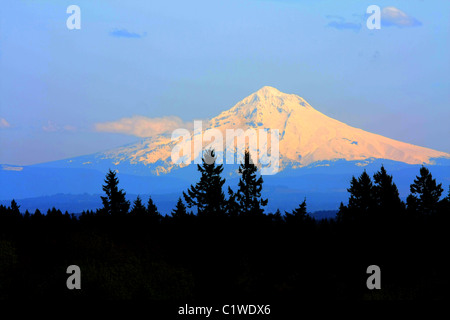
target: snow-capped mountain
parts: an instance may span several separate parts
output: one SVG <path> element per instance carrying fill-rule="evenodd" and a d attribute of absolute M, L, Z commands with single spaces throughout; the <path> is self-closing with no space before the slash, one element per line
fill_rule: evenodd
<path fill-rule="evenodd" d="M 290 210 L 307 196 L 309 210 L 337 209 L 340 202 L 348 200 L 347 189 L 352 175 L 359 175 L 365 169 L 371 176 L 383 165 L 393 175 L 401 196 L 405 198 L 409 192 L 409 186 L 417 175 L 422 164 L 429 165 L 434 177 L 445 186 L 450 185 L 450 154 L 394 140 L 350 126 L 322 114 L 297 95 L 283 93 L 272 87 L 264 87 L 203 124 L 203 131 L 188 131 L 188 138 L 194 140 L 214 128 L 225 137 L 227 129 L 279 130 L 279 170 L 277 174 L 264 176 L 264 196 L 270 198 L 268 210 Z M 0 200 L 22 199 L 31 211 L 38 207 L 47 210 L 48 196 L 54 196 L 60 199 L 59 206 L 68 210 L 77 210 L 72 198 L 66 196 L 79 194 L 82 200 L 90 195 L 103 193 L 101 188 L 107 169 L 119 171 L 120 184 L 129 195 L 152 194 L 163 212 L 170 212 L 182 192 L 198 179 L 199 175 L 195 164 L 179 166 L 172 161 L 172 150 L 179 144 L 179 140 L 172 141 L 171 133 L 144 139 L 139 142 L 107 151 L 79 157 L 23 167 L 6 165 L 0 166 L 0 181 L 7 183 L 9 187 L 0 189 Z M 235 165 L 225 165 L 224 172 L 228 184 L 234 189 L 239 178 Z M 225 139 L 222 145 L 229 148 L 235 146 Z M 192 147 L 190 156 L 192 161 L 198 156 Z M 210 144 L 207 138 L 202 147 Z M 95 209 L 98 201 L 89 209 Z M 261 145 L 259 149 L 265 149 L 266 145 Z"/>
<path fill-rule="evenodd" d="M 432 164 L 435 158 L 450 158 L 450 154 L 406 143 L 391 139 L 353 127 L 325 115 L 315 109 L 302 98 L 294 94 L 285 94 L 272 87 L 266 86 L 235 104 L 232 108 L 221 113 L 210 120 L 208 124 L 204 123 L 202 133 L 210 129 L 218 129 L 225 138 L 227 129 L 256 129 L 279 130 L 279 160 L 280 170 L 288 168 L 299 168 L 329 161 L 343 160 L 352 161 L 361 161 L 361 165 L 374 159 L 386 159 L 409 164 Z M 58 165 L 99 169 L 105 167 L 115 168 L 119 171 L 136 174 L 164 174 L 180 167 L 172 162 L 171 153 L 177 142 L 172 140 L 170 135 L 159 135 L 154 137 L 144 139 L 137 143 L 95 154 L 66 160 L 58 161 Z M 193 150 L 191 156 L 192 160 L 197 156 Z M 231 146 L 224 142 L 226 148 Z"/>

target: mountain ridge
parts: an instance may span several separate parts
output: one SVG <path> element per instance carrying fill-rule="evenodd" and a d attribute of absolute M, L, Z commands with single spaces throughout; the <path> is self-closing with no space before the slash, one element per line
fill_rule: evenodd
<path fill-rule="evenodd" d="M 442 158 L 450 159 L 450 154 L 392 139 L 351 126 L 327 116 L 314 108 L 304 99 L 297 95 L 284 93 L 275 88 L 268 86 L 264 86 L 210 120 L 203 128 L 202 134 L 211 129 L 217 129 L 225 136 L 226 130 L 232 129 L 279 130 L 280 170 L 288 168 L 299 168 L 323 161 L 333 161 L 341 159 L 349 161 L 362 161 L 373 158 L 378 159 L 387 159 L 412 164 L 433 164 L 434 159 Z M 59 162 L 63 165 L 89 167 L 102 163 L 104 167 L 110 167 L 121 171 L 128 165 L 135 169 L 139 166 L 143 166 L 142 170 L 138 170 L 134 172 L 149 170 L 155 175 L 166 174 L 181 167 L 171 162 L 171 151 L 176 144 L 167 133 L 157 136 L 143 139 L 139 142 L 97 153 L 48 163 L 48 166 Z M 191 154 L 191 161 L 199 155 Z M 224 150 L 231 145 L 224 144 Z"/>

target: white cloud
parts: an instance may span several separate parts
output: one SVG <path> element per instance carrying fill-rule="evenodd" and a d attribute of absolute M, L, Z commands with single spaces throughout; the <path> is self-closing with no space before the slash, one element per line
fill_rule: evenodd
<path fill-rule="evenodd" d="M 7 128 L 11 127 L 11 126 L 7 120 L 3 118 L 0 118 L 0 128 Z"/>
<path fill-rule="evenodd" d="M 170 133 L 174 130 L 180 128 L 188 128 L 192 127 L 192 124 L 186 124 L 179 118 L 175 116 L 171 116 L 158 118 L 150 118 L 142 116 L 134 116 L 130 118 L 123 118 L 117 121 L 100 123 L 95 124 L 96 131 L 105 132 L 120 133 L 137 136 L 138 137 L 148 137 L 164 133 Z"/>
<path fill-rule="evenodd" d="M 381 14 L 381 18 L 382 26 L 389 26 L 406 27 L 410 27 L 419 26 L 423 24 L 413 17 L 410 16 L 404 12 L 397 8 L 392 6 L 390 7 L 386 7 L 382 9 Z"/>

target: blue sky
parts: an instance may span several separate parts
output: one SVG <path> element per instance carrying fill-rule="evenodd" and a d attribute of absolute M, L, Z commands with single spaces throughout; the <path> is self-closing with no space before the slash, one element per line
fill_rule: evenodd
<path fill-rule="evenodd" d="M 0 14 L 0 163 L 24 165 L 60 159 L 101 151 L 138 140 L 135 136 L 96 130 L 99 123 L 112 122 L 135 116 L 163 119 L 173 115 L 187 121 L 212 117 L 267 84 L 283 92 L 299 94 L 322 113 L 353 126 L 399 140 L 450 153 L 450 78 L 450 1 L 272 1 L 268 0 L 188 1 L 101 1 L 97 0 L 43 1 L 32 0 L 3 2 Z M 397 9 L 406 14 L 403 18 L 385 16 L 380 30 L 369 30 L 366 26 L 366 8 L 371 4 Z M 77 4 L 81 10 L 81 30 L 69 30 L 66 26 L 67 6 Z"/>

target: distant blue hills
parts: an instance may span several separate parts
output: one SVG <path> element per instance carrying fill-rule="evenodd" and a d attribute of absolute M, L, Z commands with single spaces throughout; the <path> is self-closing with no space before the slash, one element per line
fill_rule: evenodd
<path fill-rule="evenodd" d="M 275 212 L 278 208 L 283 213 L 293 209 L 306 198 L 308 211 L 313 212 L 321 211 L 319 215 L 334 215 L 341 201 L 346 203 L 348 199 L 347 189 L 353 175 L 358 176 L 365 170 L 372 176 L 383 165 L 394 180 L 403 199 L 409 194 L 409 187 L 419 172 L 421 165 L 412 165 L 385 159 L 369 159 L 361 166 L 362 161 L 348 161 L 342 160 L 317 162 L 309 166 L 295 169 L 287 168 L 277 174 L 264 176 L 263 197 L 270 198 L 265 212 Z M 11 199 L 15 199 L 21 206 L 21 211 L 28 209 L 31 213 L 37 208 L 43 212 L 53 207 L 72 213 L 79 213 L 84 210 L 94 210 L 101 207 L 102 184 L 108 169 L 107 165 L 87 168 L 68 166 L 62 160 L 38 165 L 24 166 L 1 165 L 0 176 L 1 187 L 0 194 L 0 204 L 9 205 Z M 150 195 L 162 214 L 168 214 L 174 207 L 177 200 L 190 185 L 196 183 L 200 177 L 195 164 L 159 176 L 140 174 L 145 171 L 145 165 L 136 165 L 131 168 L 124 167 L 111 168 L 118 170 L 119 186 L 127 192 L 128 199 L 132 202 L 139 194 L 146 202 Z M 438 182 L 442 184 L 447 194 L 450 183 L 450 159 L 434 159 L 435 165 L 426 165 Z M 237 169 L 237 165 L 225 165 L 223 176 L 227 181 L 224 190 L 228 186 L 235 190 L 239 177 L 232 173 Z"/>

